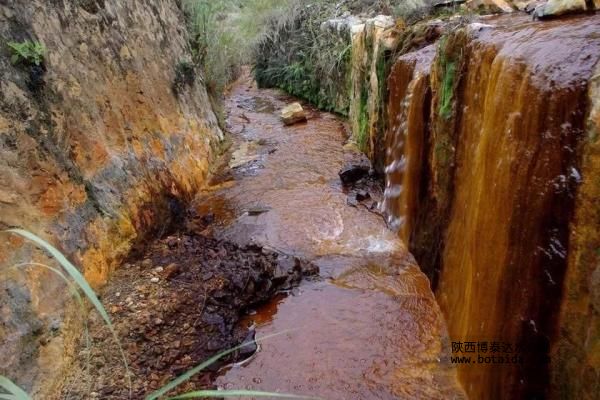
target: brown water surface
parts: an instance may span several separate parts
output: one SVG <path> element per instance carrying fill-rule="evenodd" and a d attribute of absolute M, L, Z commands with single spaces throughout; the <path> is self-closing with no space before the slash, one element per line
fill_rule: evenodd
<path fill-rule="evenodd" d="M 231 179 L 214 186 L 197 201 L 199 214 L 213 212 L 219 224 L 212 230 L 216 236 L 242 243 L 255 243 L 313 260 L 321 269 L 321 279 L 306 282 L 286 296 L 279 296 L 242 322 L 257 324 L 257 337 L 290 330 L 279 336 L 266 340 L 257 356 L 245 366 L 228 369 L 215 383 L 222 388 L 243 388 L 311 395 L 329 399 L 435 399 L 464 398 L 448 359 L 446 327 L 427 280 L 397 236 L 386 228 L 382 217 L 363 208 L 348 206 L 337 173 L 344 161 L 342 120 L 333 115 L 312 110 L 307 123 L 284 127 L 275 112 L 292 100 L 276 91 L 258 89 L 247 79 L 242 79 L 232 90 L 227 101 L 228 123 L 234 138 Z"/>

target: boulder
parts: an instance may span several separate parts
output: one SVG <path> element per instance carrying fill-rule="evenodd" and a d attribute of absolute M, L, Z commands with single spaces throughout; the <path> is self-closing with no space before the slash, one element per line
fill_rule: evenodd
<path fill-rule="evenodd" d="M 281 111 L 281 118 L 285 125 L 291 125 L 300 122 L 306 121 L 306 114 L 300 103 L 296 102 L 284 107 Z"/>
<path fill-rule="evenodd" d="M 533 13 L 534 18 L 544 19 L 558 16 L 566 14 L 592 10 L 598 8 L 600 1 L 597 0 L 588 2 L 585 0 L 549 0 L 544 4 L 536 7 Z"/>

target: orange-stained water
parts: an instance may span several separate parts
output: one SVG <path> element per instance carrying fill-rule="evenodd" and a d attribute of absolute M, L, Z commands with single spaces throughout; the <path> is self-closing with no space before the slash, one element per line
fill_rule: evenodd
<path fill-rule="evenodd" d="M 463 398 L 462 390 L 457 384 L 454 370 L 449 362 L 446 327 L 427 280 L 396 235 L 387 229 L 382 217 L 365 209 L 348 206 L 337 173 L 344 161 L 342 122 L 336 116 L 311 110 L 308 123 L 284 127 L 276 112 L 292 100 L 275 91 L 258 89 L 246 78 L 232 88 L 227 104 L 229 127 L 234 134 L 233 155 L 230 165 L 235 166 L 231 179 L 209 189 L 196 204 L 200 214 L 213 211 L 219 224 L 213 228 L 213 234 L 241 243 L 256 243 L 310 259 L 320 266 L 322 279 L 304 282 L 287 296 L 279 296 L 241 323 L 257 323 L 257 337 L 292 330 L 283 335 L 266 340 L 257 356 L 245 366 L 230 368 L 215 383 L 224 388 L 243 388 L 309 395 L 329 399 L 436 399 Z"/>
<path fill-rule="evenodd" d="M 399 57 L 394 64 L 388 78 L 389 97 L 387 106 L 388 124 L 385 141 L 386 148 L 385 159 L 385 189 L 382 209 L 386 216 L 389 226 L 398 231 L 404 242 L 408 244 L 413 230 L 420 198 L 421 187 L 427 168 L 430 108 L 431 104 L 430 69 L 435 55 L 436 45 L 430 45 L 422 49 Z"/>

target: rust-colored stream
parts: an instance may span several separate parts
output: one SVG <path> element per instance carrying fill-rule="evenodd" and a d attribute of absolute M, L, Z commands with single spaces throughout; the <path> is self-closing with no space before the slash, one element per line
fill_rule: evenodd
<path fill-rule="evenodd" d="M 247 77 L 233 87 L 227 101 L 228 123 L 233 135 L 232 177 L 210 188 L 196 205 L 201 213 L 213 212 L 220 223 L 213 232 L 216 236 L 242 243 L 253 242 L 310 259 L 320 266 L 322 279 L 306 282 L 286 296 L 279 296 L 243 322 L 257 324 L 257 337 L 290 330 L 285 334 L 266 340 L 257 356 L 245 366 L 230 368 L 218 378 L 216 384 L 221 387 L 276 391 L 315 396 L 330 399 L 403 399 L 424 398 L 435 399 L 464 398 L 448 358 L 447 331 L 427 279 L 396 235 L 387 229 L 381 217 L 362 208 L 348 206 L 337 173 L 344 161 L 342 121 L 333 115 L 312 110 L 308 123 L 285 127 L 276 114 L 290 99 L 275 91 L 257 89 Z"/>

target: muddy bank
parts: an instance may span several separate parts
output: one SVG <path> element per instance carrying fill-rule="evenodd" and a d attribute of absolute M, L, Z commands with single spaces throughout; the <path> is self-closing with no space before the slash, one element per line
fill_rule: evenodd
<path fill-rule="evenodd" d="M 122 343 L 132 373 L 133 387 L 132 398 L 142 398 L 219 352 L 233 347 L 253 338 L 253 330 L 244 324 L 236 325 L 240 317 L 282 290 L 288 290 L 297 285 L 304 274 L 313 276 L 319 272 L 315 265 L 257 246 L 239 246 L 231 242 L 215 240 L 197 233 L 190 232 L 171 235 L 150 244 L 144 252 L 131 257 L 116 274 L 102 293 L 101 300 L 109 312 Z M 93 397 L 105 399 L 123 399 L 129 397 L 126 372 L 111 334 L 98 316 L 92 316 L 89 327 L 93 345 L 89 353 L 82 341 L 77 364 L 71 370 L 76 372 L 67 381 L 59 398 L 74 399 Z M 223 359 L 176 390 L 177 392 L 210 387 L 216 372 L 227 364 L 238 362 L 252 355 L 254 348 L 244 349 Z M 90 373 L 86 372 L 88 353 Z"/>

